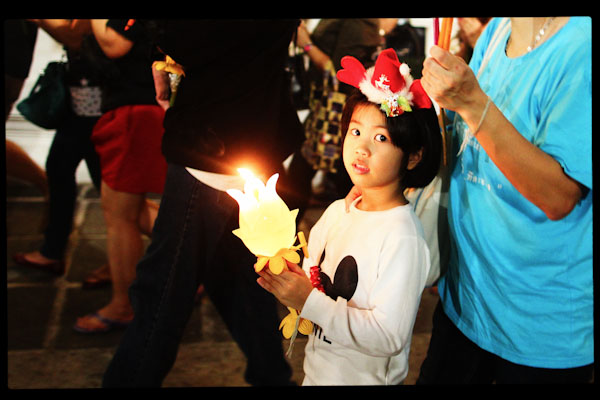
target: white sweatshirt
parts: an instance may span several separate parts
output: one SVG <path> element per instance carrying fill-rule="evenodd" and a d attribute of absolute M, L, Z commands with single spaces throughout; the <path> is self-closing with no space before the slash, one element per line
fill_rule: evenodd
<path fill-rule="evenodd" d="M 301 316 L 313 322 L 315 327 L 306 344 L 304 366 L 305 378 L 302 385 L 385 385 L 401 384 L 408 372 L 408 359 L 413 328 L 421 296 L 430 267 L 430 256 L 421 225 L 410 204 L 383 211 L 365 212 L 356 208 L 357 198 L 349 213 L 345 212 L 343 199 L 332 203 L 310 231 L 308 247 L 309 257 L 304 260 L 303 267 L 308 275 L 311 266 L 320 265 L 324 282 L 331 280 L 333 284 L 325 284 L 326 293 L 313 289 L 301 311 Z M 324 250 L 324 259 L 320 262 Z"/>

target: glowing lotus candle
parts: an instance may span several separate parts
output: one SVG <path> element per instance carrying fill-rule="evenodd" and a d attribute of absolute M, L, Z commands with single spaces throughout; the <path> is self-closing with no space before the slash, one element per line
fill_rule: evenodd
<path fill-rule="evenodd" d="M 307 244 L 300 234 L 300 246 L 293 246 L 296 240 L 296 217 L 298 213 L 298 209 L 291 211 L 277 193 L 275 187 L 279 175 L 275 174 L 267 181 L 266 185 L 249 171 L 244 169 L 238 169 L 245 181 L 244 192 L 234 189 L 226 192 L 238 202 L 240 209 L 239 220 L 240 228 L 232 232 L 241 239 L 246 246 L 258 259 L 254 269 L 259 273 L 268 263 L 270 271 L 276 274 L 281 273 L 286 267 L 285 259 L 297 265 L 300 261 L 300 257 L 296 251 Z"/>

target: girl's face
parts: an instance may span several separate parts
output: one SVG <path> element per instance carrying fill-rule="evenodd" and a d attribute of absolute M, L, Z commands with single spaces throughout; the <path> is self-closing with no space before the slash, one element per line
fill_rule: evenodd
<path fill-rule="evenodd" d="M 404 155 L 402 150 L 393 144 L 386 126 L 386 118 L 376 105 L 359 105 L 354 110 L 343 145 L 343 159 L 345 167 L 353 183 L 361 188 L 364 194 L 365 189 L 388 189 L 400 192 L 400 180 L 399 175 L 402 159 Z"/>

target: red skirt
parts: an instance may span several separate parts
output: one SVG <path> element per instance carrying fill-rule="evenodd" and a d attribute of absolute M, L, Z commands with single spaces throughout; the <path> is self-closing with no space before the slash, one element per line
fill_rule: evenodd
<path fill-rule="evenodd" d="M 164 111 L 161 107 L 152 105 L 126 105 L 110 111 L 101 116 L 93 130 L 91 139 L 100 158 L 102 179 L 113 190 L 129 193 L 140 194 L 148 192 L 162 194 L 166 175 L 167 163 L 161 152 L 161 143 L 164 130 L 163 125 Z"/>

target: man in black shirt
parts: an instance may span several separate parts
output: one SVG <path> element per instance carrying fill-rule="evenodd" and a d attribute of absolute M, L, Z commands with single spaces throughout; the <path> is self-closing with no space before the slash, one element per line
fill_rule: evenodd
<path fill-rule="evenodd" d="M 256 259 L 231 232 L 238 227 L 238 206 L 231 197 L 208 182 L 201 182 L 187 172 L 186 167 L 215 174 L 219 177 L 237 175 L 237 168 L 250 163 L 267 177 L 282 170 L 282 162 L 303 141 L 303 130 L 293 106 L 284 67 L 290 42 L 299 21 L 207 20 L 137 21 L 144 25 L 159 48 L 184 68 L 185 74 L 178 88 L 176 102 L 166 111 L 162 149 L 169 165 L 165 187 L 149 248 L 137 267 L 137 278 L 129 291 L 135 316 L 125 333 L 104 378 L 104 387 L 159 386 L 175 361 L 180 340 L 193 307 L 197 288 L 201 283 L 248 361 L 245 378 L 251 385 L 284 385 L 290 383 L 291 369 L 284 358 L 275 298 L 258 286 L 253 266 Z"/>

